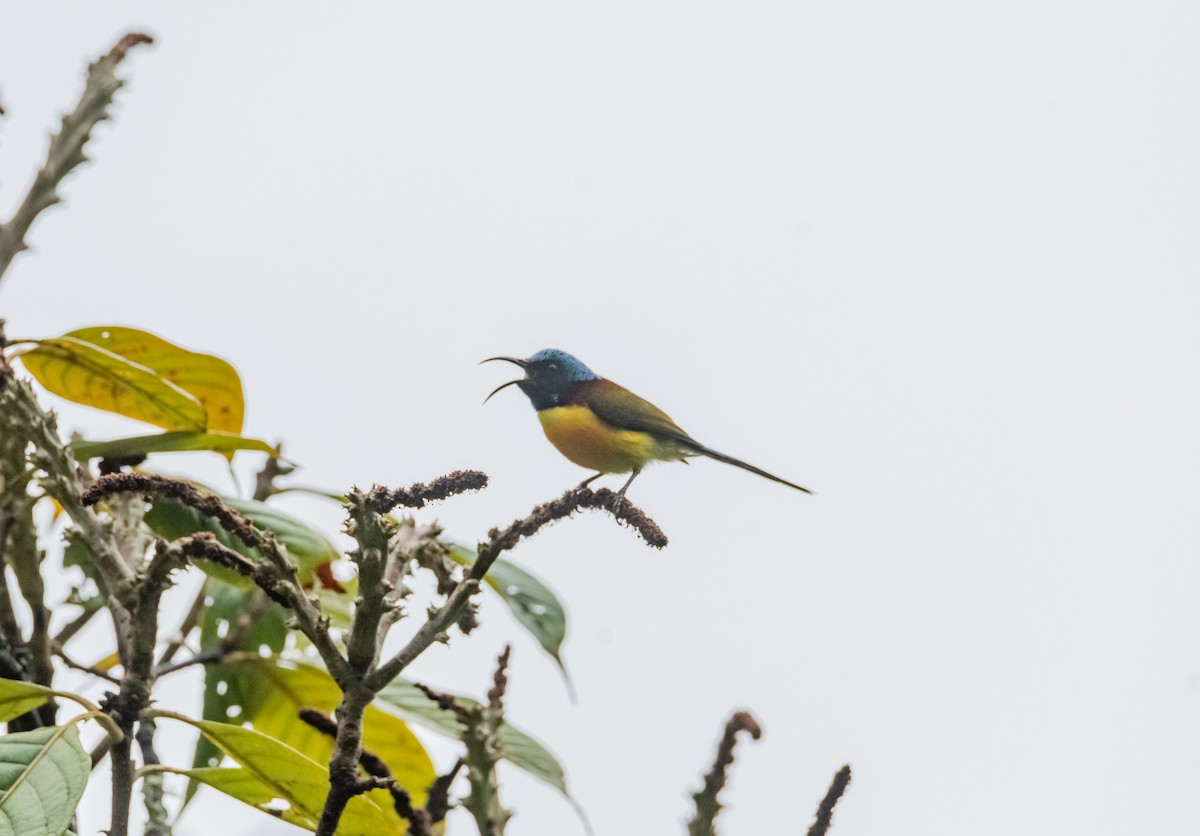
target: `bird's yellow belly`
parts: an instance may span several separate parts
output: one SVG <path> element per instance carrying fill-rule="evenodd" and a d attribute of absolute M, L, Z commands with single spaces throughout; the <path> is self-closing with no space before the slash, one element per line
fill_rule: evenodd
<path fill-rule="evenodd" d="M 551 407 L 537 413 L 547 438 L 566 458 L 583 467 L 603 473 L 623 473 L 642 468 L 651 461 L 670 456 L 654 437 L 644 432 L 616 429 L 604 423 L 588 408 L 582 406 Z"/>

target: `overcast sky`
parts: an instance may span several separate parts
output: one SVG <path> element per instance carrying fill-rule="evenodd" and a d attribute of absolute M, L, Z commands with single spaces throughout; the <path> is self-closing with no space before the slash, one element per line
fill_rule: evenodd
<path fill-rule="evenodd" d="M 599 834 L 678 833 L 728 713 L 746 707 L 764 724 L 764 739 L 740 747 L 721 822 L 725 834 L 801 834 L 838 766 L 855 768 L 832 833 L 1049 836 L 1195 833 L 1200 825 L 1200 398 L 1196 397 L 1200 302 L 1200 5 L 1182 2 L 575 3 L 557 1 L 395 4 L 23 4 L 0 27 L 0 208 L 6 214 L 23 193 L 58 115 L 78 98 L 85 63 L 130 28 L 153 32 L 159 44 L 132 54 L 114 122 L 98 128 L 90 165 L 73 175 L 0 288 L 10 336 L 51 336 L 87 324 L 131 324 L 234 361 L 245 379 L 248 434 L 284 439 L 307 484 L 406 484 L 466 466 L 488 471 L 493 487 L 425 514 L 470 541 L 585 477 L 545 442 L 528 402 L 514 389 L 479 404 L 511 372 L 480 358 L 560 347 L 662 407 L 699 440 L 817 490 L 813 498 L 714 462 L 655 467 L 630 494 L 672 537 L 658 554 L 599 514 L 556 526 L 513 555 L 559 591 L 572 619 L 565 655 L 580 697 L 573 706 L 553 665 L 492 600 L 481 631 L 424 655 L 412 672 L 434 685 L 483 693 L 496 652 L 515 643 L 510 717 L 553 747 Z M 514 836 L 581 833 L 573 811 L 552 791 L 511 769 L 503 776 Z M 186 817 L 179 836 L 295 832 L 212 794 Z M 141 431 L 137 424 L 69 408 L 63 423 L 102 438 Z M 199 679 L 181 678 L 162 693 L 163 706 L 196 711 Z M 160 462 L 229 487 L 216 456 Z M 285 503 L 335 534 L 339 512 L 313 499 Z M 86 834 L 108 823 L 101 791 L 83 809 Z M 451 763 L 451 749 L 432 743 L 439 767 Z M 162 755 L 186 763 L 182 744 Z"/>

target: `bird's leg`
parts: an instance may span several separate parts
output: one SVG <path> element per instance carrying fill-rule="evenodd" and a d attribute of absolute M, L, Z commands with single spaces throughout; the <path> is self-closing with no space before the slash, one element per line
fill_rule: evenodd
<path fill-rule="evenodd" d="M 575 490 L 581 490 L 587 487 L 591 483 L 604 474 L 602 473 L 597 473 L 583 481 L 577 486 Z"/>
<path fill-rule="evenodd" d="M 613 505 L 613 510 L 616 511 L 620 506 L 625 497 L 625 495 L 632 482 L 641 472 L 641 468 L 635 468 L 632 472 L 630 477 L 617 493 Z"/>

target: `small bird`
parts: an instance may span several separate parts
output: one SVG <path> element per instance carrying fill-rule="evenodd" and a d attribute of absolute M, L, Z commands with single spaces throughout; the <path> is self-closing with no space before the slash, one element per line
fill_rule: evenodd
<path fill-rule="evenodd" d="M 689 457 L 704 456 L 735 466 L 809 494 L 810 490 L 700 444 L 657 407 L 614 382 L 598 375 L 572 355 L 557 349 L 544 349 L 527 358 L 493 357 L 481 362 L 506 361 L 522 367 L 525 378 L 505 383 L 491 392 L 483 403 L 508 386 L 516 385 L 530 398 L 548 440 L 570 461 L 597 472 L 579 485 L 582 489 L 602 474 L 632 473 L 614 500 L 618 506 L 633 481 L 648 464 L 655 461 L 686 461 Z"/>

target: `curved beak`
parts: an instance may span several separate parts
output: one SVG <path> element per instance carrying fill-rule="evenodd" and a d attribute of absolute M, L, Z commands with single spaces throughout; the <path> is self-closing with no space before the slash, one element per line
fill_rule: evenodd
<path fill-rule="evenodd" d="M 485 359 L 480 364 L 493 361 L 504 361 L 512 363 L 524 369 L 528 365 L 526 361 L 518 358 L 499 356 Z M 483 402 L 485 404 L 496 394 L 509 386 L 523 382 L 520 380 L 514 380 L 501 385 L 491 392 Z"/>
<path fill-rule="evenodd" d="M 487 362 L 496 361 L 504 361 L 512 363 L 523 368 L 527 368 L 527 363 L 525 360 L 517 358 L 500 356 L 496 357 L 491 357 L 484 360 L 480 361 L 480 365 Z"/>
<path fill-rule="evenodd" d="M 500 391 L 510 386 L 521 383 L 523 380 L 514 380 L 503 384 L 491 392 L 484 400 L 483 404 L 485 404 L 496 394 Z"/>

